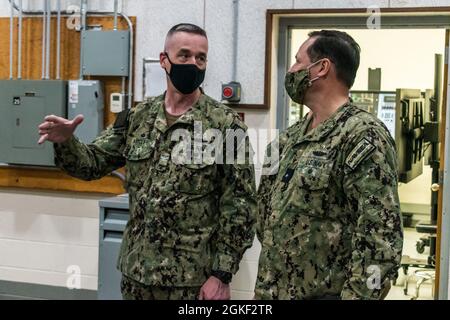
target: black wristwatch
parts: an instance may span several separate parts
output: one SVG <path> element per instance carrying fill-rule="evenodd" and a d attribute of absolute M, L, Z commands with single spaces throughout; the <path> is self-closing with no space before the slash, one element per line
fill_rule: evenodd
<path fill-rule="evenodd" d="M 214 270 L 211 272 L 211 276 L 213 276 L 217 278 L 222 282 L 226 284 L 228 284 L 230 283 L 232 278 L 232 274 L 231 273 L 219 270 Z"/>

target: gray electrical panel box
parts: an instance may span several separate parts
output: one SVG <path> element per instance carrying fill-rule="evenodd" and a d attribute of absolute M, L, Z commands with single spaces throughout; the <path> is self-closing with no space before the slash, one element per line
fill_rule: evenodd
<path fill-rule="evenodd" d="M 130 31 L 120 31 L 122 30 L 112 31 L 87 30 L 82 32 L 81 36 L 82 46 L 81 60 L 82 62 L 82 71 L 83 75 L 110 76 L 129 76 L 129 67 Z"/>
<path fill-rule="evenodd" d="M 84 120 L 76 129 L 75 134 L 83 143 L 91 143 L 99 134 L 103 130 L 104 114 L 104 98 L 102 85 L 100 81 L 77 80 L 75 81 L 69 81 L 68 106 L 68 118 L 71 119 L 80 114 L 84 115 Z"/>
<path fill-rule="evenodd" d="M 98 300 L 121 300 L 122 296 L 120 288 L 120 284 L 122 275 L 116 268 L 123 235 L 126 225 L 129 219 L 129 198 L 127 193 L 116 197 L 108 198 L 104 199 L 99 202 L 100 208 L 100 223 L 99 256 L 98 285 Z"/>
<path fill-rule="evenodd" d="M 45 166 L 54 166 L 54 158 L 53 145 L 49 143 L 38 145 L 39 136 L 38 129 L 39 124 L 43 122 L 46 115 L 54 115 L 66 117 L 67 93 L 67 82 L 59 80 L 0 80 L 0 162 L 11 164 Z"/>

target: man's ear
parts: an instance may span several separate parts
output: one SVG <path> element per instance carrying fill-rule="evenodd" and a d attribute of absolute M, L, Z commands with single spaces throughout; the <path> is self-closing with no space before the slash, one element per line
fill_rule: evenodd
<path fill-rule="evenodd" d="M 320 70 L 317 75 L 318 76 L 322 78 L 326 78 L 329 74 L 332 67 L 332 63 L 331 62 L 328 58 L 323 58 L 319 65 L 320 66 Z"/>
<path fill-rule="evenodd" d="M 160 65 L 163 69 L 167 70 L 168 68 L 167 64 L 168 60 L 166 54 L 164 52 L 160 52 L 159 58 L 160 60 Z"/>

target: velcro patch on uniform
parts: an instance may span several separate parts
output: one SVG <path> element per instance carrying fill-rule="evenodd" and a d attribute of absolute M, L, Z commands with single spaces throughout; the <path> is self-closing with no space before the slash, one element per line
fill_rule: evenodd
<path fill-rule="evenodd" d="M 375 146 L 368 140 L 365 138 L 363 139 L 362 139 L 350 153 L 346 159 L 345 163 L 348 166 L 353 170 L 360 164 L 362 160 L 363 160 L 375 150 Z"/>
<path fill-rule="evenodd" d="M 285 183 L 289 183 L 289 182 L 291 179 L 295 171 L 294 169 L 290 168 L 286 170 L 286 172 L 282 179 L 282 182 Z"/>
<path fill-rule="evenodd" d="M 115 129 L 122 129 L 126 127 L 128 119 L 129 109 L 125 109 L 127 110 L 124 110 L 117 115 L 116 120 L 113 127 Z"/>

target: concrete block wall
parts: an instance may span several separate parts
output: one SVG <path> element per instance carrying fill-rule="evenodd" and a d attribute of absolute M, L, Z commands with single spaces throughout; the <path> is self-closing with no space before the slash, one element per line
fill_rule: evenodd
<path fill-rule="evenodd" d="M 0 280 L 31 283 L 65 287 L 72 273 L 70 268 L 74 266 L 81 271 L 81 289 L 97 290 L 98 260 L 99 218 L 98 200 L 106 195 L 84 195 L 55 192 L 27 191 L 16 189 L 0 189 Z"/>

